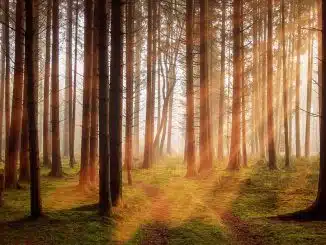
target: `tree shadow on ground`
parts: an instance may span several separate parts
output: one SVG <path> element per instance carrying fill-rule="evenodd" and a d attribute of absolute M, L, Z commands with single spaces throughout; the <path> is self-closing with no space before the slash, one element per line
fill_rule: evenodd
<path fill-rule="evenodd" d="M 215 225 L 211 225 L 197 219 L 193 219 L 185 222 L 178 226 L 170 226 L 169 224 L 160 222 L 156 222 L 145 224 L 141 226 L 130 240 L 125 243 L 128 245 L 147 245 L 151 244 L 160 245 L 185 245 L 183 244 L 192 245 L 210 245 L 229 244 L 225 235 L 219 227 Z"/>

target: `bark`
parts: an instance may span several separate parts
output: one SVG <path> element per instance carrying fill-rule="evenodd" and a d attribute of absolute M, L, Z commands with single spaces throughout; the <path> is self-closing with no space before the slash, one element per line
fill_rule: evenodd
<path fill-rule="evenodd" d="M 27 83 L 28 105 L 28 119 L 29 135 L 30 155 L 29 153 L 30 161 L 31 183 L 30 187 L 31 195 L 31 216 L 35 218 L 39 217 L 42 212 L 41 198 L 40 191 L 40 167 L 39 156 L 37 126 L 37 86 L 34 86 L 38 83 L 35 79 L 35 68 L 36 64 L 34 57 L 35 57 L 34 32 L 33 20 L 34 16 L 33 0 L 25 0 L 26 18 L 26 33 L 25 40 L 26 59 L 28 79 Z"/>
<path fill-rule="evenodd" d="M 241 7 L 240 0 L 235 0 L 233 8 L 233 36 L 234 40 L 233 55 L 233 65 L 234 69 L 233 82 L 233 91 L 232 114 L 232 120 L 231 139 L 230 154 L 228 166 L 229 170 L 240 170 L 240 116 L 241 94 L 241 41 L 240 37 L 241 33 Z"/>
<path fill-rule="evenodd" d="M 268 116 L 267 120 L 268 142 L 268 149 L 269 159 L 268 164 L 270 169 L 272 170 L 277 168 L 276 163 L 276 156 L 274 138 L 274 129 L 273 106 L 273 52 L 272 48 L 273 42 L 272 44 L 273 38 L 273 22 L 272 24 L 273 19 L 272 12 L 273 4 L 273 0 L 268 0 L 268 31 L 267 54 L 267 96 Z"/>
<path fill-rule="evenodd" d="M 111 205 L 110 179 L 109 138 L 109 131 L 108 126 L 109 120 L 108 116 L 109 106 L 109 95 L 108 60 L 108 35 L 104 34 L 108 33 L 107 14 L 107 7 L 108 1 L 104 0 L 98 0 L 96 1 L 98 12 L 98 19 L 97 24 L 99 33 L 105 33 L 98 36 L 99 51 L 102 55 L 98 55 L 99 73 L 99 143 L 99 169 L 99 211 L 101 215 L 105 216 L 109 216 L 111 213 Z"/>
<path fill-rule="evenodd" d="M 121 0 L 112 0 L 111 33 L 111 59 L 110 88 L 109 120 L 110 149 L 110 163 L 111 193 L 112 205 L 117 206 L 122 196 L 122 120 L 122 70 L 123 59 L 122 32 L 122 4 Z"/>
<path fill-rule="evenodd" d="M 283 56 L 282 60 L 283 68 L 283 101 L 284 125 L 285 149 L 285 166 L 289 168 L 290 162 L 290 158 L 289 135 L 288 114 L 289 114 L 288 105 L 288 87 L 287 66 L 286 67 L 287 60 L 287 52 L 286 48 L 285 31 L 285 0 L 281 0 L 282 28 L 281 32 L 282 38 L 282 46 Z"/>
<path fill-rule="evenodd" d="M 5 74 L 6 60 L 6 56 L 4 52 L 2 52 L 1 55 L 1 74 L 0 97 L 0 136 L 0 160 L 3 161 L 2 155 L 3 151 L 3 122 L 4 108 L 5 80 Z M 5 25 L 2 25 L 2 34 L 1 32 L 2 37 L 1 41 L 4 45 L 6 41 L 5 35 L 5 31 L 6 27 Z M 1 1 L 1 6 L 4 10 L 4 1 Z M 4 19 L 3 17 L 2 20 Z"/>
<path fill-rule="evenodd" d="M 6 162 L 5 169 L 5 188 L 16 188 L 18 184 L 17 181 L 17 164 L 19 156 L 19 149 L 20 143 L 21 131 L 23 108 L 23 87 L 24 65 L 23 52 L 24 44 L 22 41 L 24 36 L 23 32 L 24 8 L 23 4 L 23 0 L 18 0 L 16 3 L 16 9 L 15 32 L 15 59 L 14 80 L 13 89 L 12 106 L 11 125 L 9 133 L 8 157 Z"/>
<path fill-rule="evenodd" d="M 152 103 L 153 105 L 152 96 L 152 54 L 153 31 L 152 20 L 152 1 L 148 0 L 148 19 L 147 42 L 147 82 L 146 89 L 147 93 L 146 98 L 146 116 L 145 133 L 144 158 L 142 167 L 146 169 L 150 168 L 153 158 L 153 141 L 151 136 L 152 134 L 151 130 L 152 130 Z"/>
<path fill-rule="evenodd" d="M 194 0 L 187 0 L 186 5 L 187 3 L 186 10 L 186 38 L 187 42 L 186 51 L 186 67 L 187 71 L 186 92 L 187 105 L 186 112 L 186 138 L 185 145 L 186 143 L 185 152 L 186 156 L 185 157 L 187 164 L 187 172 L 186 176 L 191 177 L 196 175 L 195 154 L 195 144 L 194 121 L 194 99 L 193 76 L 193 32 L 194 16 L 193 12 L 194 8 Z"/>
<path fill-rule="evenodd" d="M 296 54 L 297 58 L 296 69 L 296 74 L 295 103 L 295 114 L 296 134 L 296 156 L 297 158 L 301 157 L 300 126 L 300 89 L 301 77 L 300 73 L 301 53 L 301 6 L 301 0 L 297 0 L 297 6 L 298 10 L 297 17 L 297 24 L 298 22 L 297 30 L 298 34 L 297 41 Z"/>
<path fill-rule="evenodd" d="M 125 141 L 125 162 L 127 169 L 127 173 L 128 185 L 132 185 L 131 169 L 132 163 L 132 159 L 133 149 L 132 151 L 133 141 L 132 129 L 133 125 L 132 122 L 133 110 L 133 106 L 132 102 L 133 98 L 133 83 L 134 73 L 133 75 L 134 57 L 133 47 L 134 39 L 134 0 L 129 0 L 127 4 L 127 35 L 126 40 L 127 38 L 126 55 L 126 118 Z"/>
<path fill-rule="evenodd" d="M 224 108 L 225 98 L 224 93 L 225 93 L 224 89 L 225 85 L 225 60 L 226 54 L 225 50 L 226 42 L 226 1 L 222 1 L 222 19 L 221 40 L 221 79 L 219 91 L 219 114 L 218 135 L 218 160 L 222 160 L 224 156 L 223 130 L 224 126 L 224 113 L 225 115 Z"/>
<path fill-rule="evenodd" d="M 91 112 L 91 96 L 93 64 L 93 55 L 92 57 L 93 49 L 93 34 L 92 30 L 93 26 L 93 7 L 92 0 L 86 0 L 84 4 L 85 4 L 84 14 L 85 16 L 85 24 L 84 61 L 84 80 L 83 101 L 82 124 L 82 131 L 81 154 L 81 166 L 79 183 L 82 187 L 88 185 L 89 180 L 90 158 L 90 134 Z"/>
<path fill-rule="evenodd" d="M 98 49 L 98 37 L 99 33 L 96 27 L 99 23 L 96 23 L 98 10 L 95 4 L 94 7 L 94 16 L 93 49 L 93 67 L 91 101 L 91 118 L 90 141 L 90 180 L 92 184 L 95 184 L 96 170 L 96 166 L 98 147 L 98 138 L 97 134 L 98 128 L 98 88 L 98 54 L 99 56 Z"/>
<path fill-rule="evenodd" d="M 56 177 L 62 177 L 62 169 L 60 147 L 60 135 L 59 112 L 59 0 L 53 0 L 52 13 L 52 74 L 52 87 L 51 96 L 52 132 L 52 166 L 50 175 Z"/>
<path fill-rule="evenodd" d="M 43 115 L 43 165 L 47 167 L 51 167 L 51 163 L 49 153 L 50 147 L 49 140 L 50 142 L 49 136 L 50 132 L 49 127 L 49 94 L 50 66 L 50 62 L 51 56 L 50 52 L 51 40 L 50 34 L 51 36 L 51 16 L 52 0 L 47 0 L 47 9 L 46 32 L 46 47 L 45 60 L 44 87 L 44 91 L 43 98 L 44 96 Z"/>

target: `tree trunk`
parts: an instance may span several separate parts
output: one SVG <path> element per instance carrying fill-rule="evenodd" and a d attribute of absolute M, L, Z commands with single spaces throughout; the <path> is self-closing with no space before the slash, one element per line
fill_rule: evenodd
<path fill-rule="evenodd" d="M 89 180 L 90 158 L 90 138 L 91 108 L 91 96 L 93 64 L 93 31 L 93 4 L 92 0 L 86 0 L 85 3 L 84 16 L 85 14 L 85 24 L 84 61 L 84 79 L 83 102 L 82 127 L 81 157 L 81 163 L 80 178 L 79 183 L 82 187 L 88 185 Z"/>
<path fill-rule="evenodd" d="M 6 61 L 6 57 L 5 52 L 2 52 L 1 55 L 1 77 L 0 96 L 0 136 L 0 160 L 3 161 L 2 152 L 3 154 L 3 126 L 4 108 L 4 104 L 5 84 L 5 77 Z M 2 36 L 1 41 L 4 45 L 6 42 L 6 36 L 5 38 L 6 26 L 4 25 L 2 25 L 2 30 L 1 34 Z M 1 1 L 1 6 L 4 10 L 4 1 Z M 3 16 L 2 19 L 4 19 Z"/>
<path fill-rule="evenodd" d="M 30 161 L 31 183 L 30 187 L 31 195 L 31 216 L 35 218 L 39 217 L 42 213 L 42 209 L 40 191 L 40 169 L 39 154 L 38 145 L 37 122 L 37 86 L 34 86 L 37 84 L 34 73 L 36 64 L 35 63 L 35 47 L 34 40 L 35 31 L 33 23 L 34 15 L 33 0 L 25 0 L 26 18 L 26 28 L 25 45 L 26 55 L 27 73 L 28 77 L 27 80 L 28 108 L 28 125 L 29 129 Z M 56 11 L 54 11 L 54 15 L 57 15 Z"/>
<path fill-rule="evenodd" d="M 121 142 L 122 138 L 122 87 L 123 83 L 122 78 L 123 50 L 122 39 L 123 41 L 122 32 L 122 4 L 121 0 L 112 0 L 111 33 L 111 57 L 110 90 L 109 120 L 110 149 L 110 161 L 111 193 L 112 205 L 117 206 L 122 196 L 122 146 Z"/>
<path fill-rule="evenodd" d="M 50 60 L 51 56 L 50 52 L 51 40 L 50 34 L 51 36 L 51 16 L 52 0 L 47 0 L 47 10 L 46 33 L 46 49 L 45 60 L 44 87 L 44 92 L 43 97 L 44 95 L 43 116 L 43 165 L 47 167 L 51 167 L 51 163 L 49 153 L 50 146 L 49 141 L 49 136 L 50 132 L 49 127 L 49 93 L 50 65 Z"/>
<path fill-rule="evenodd" d="M 93 70 L 92 81 L 91 104 L 91 119 L 90 142 L 90 180 L 92 184 L 95 184 L 96 170 L 96 164 L 98 149 L 98 122 L 98 65 L 98 37 L 99 33 L 96 27 L 97 25 L 96 21 L 98 21 L 96 17 L 98 12 L 96 5 L 94 5 L 94 14 L 93 49 Z"/>
<path fill-rule="evenodd" d="M 193 76 L 193 32 L 194 16 L 193 12 L 194 8 L 194 0 L 187 0 L 186 25 L 187 44 L 186 49 L 186 67 L 187 71 L 186 92 L 187 105 L 186 112 L 187 110 L 186 129 L 186 146 L 185 150 L 187 166 L 187 172 L 186 176 L 191 177 L 196 175 L 195 154 L 195 144 L 194 121 L 194 99 Z"/>
<path fill-rule="evenodd" d="M 300 25 L 301 17 L 301 0 L 297 0 L 297 6 L 298 10 L 297 23 L 298 23 L 297 32 L 298 32 L 296 52 L 297 57 L 296 70 L 296 87 L 295 92 L 296 90 L 295 101 L 295 108 L 296 106 L 295 112 L 296 132 L 296 156 L 297 158 L 301 157 L 300 128 L 300 89 L 301 77 L 300 73 L 301 53 L 301 23 Z"/>
<path fill-rule="evenodd" d="M 286 67 L 287 59 L 286 43 L 285 36 L 285 0 L 281 0 L 282 28 L 281 34 L 282 36 L 282 45 L 283 57 L 282 61 L 283 65 L 283 103 L 284 123 L 285 144 L 285 166 L 288 167 L 290 166 L 290 162 L 289 135 L 288 114 L 289 113 L 288 106 L 288 88 L 287 65 Z"/>
<path fill-rule="evenodd" d="M 11 125 L 9 135 L 8 156 L 5 167 L 5 188 L 17 188 L 17 163 L 19 156 L 19 150 L 21 131 L 23 108 L 23 85 L 24 67 L 23 50 L 24 46 L 22 41 L 24 36 L 22 29 L 23 30 L 24 11 L 23 0 L 18 0 L 16 3 L 16 9 L 15 32 L 15 59 L 14 80 L 13 89 L 12 106 Z"/>
<path fill-rule="evenodd" d="M 60 147 L 60 135 L 59 112 L 59 0 L 53 0 L 52 13 L 52 40 L 53 44 L 52 45 L 52 87 L 51 96 L 52 118 L 52 166 L 50 175 L 56 177 L 62 177 L 62 169 Z"/>
<path fill-rule="evenodd" d="M 152 97 L 152 47 L 153 37 L 152 14 L 152 0 L 147 0 L 148 4 L 148 19 L 147 42 L 147 82 L 146 89 L 147 93 L 146 98 L 146 115 L 145 134 L 144 157 L 143 164 L 143 168 L 147 169 L 151 166 L 153 158 L 153 146 L 152 148 L 153 141 L 151 136 L 152 124 Z"/>
<path fill-rule="evenodd" d="M 276 158 L 274 138 L 274 129 L 273 106 L 273 52 L 272 48 L 273 42 L 273 18 L 272 14 L 273 8 L 273 0 L 268 0 L 268 32 L 267 55 L 267 92 L 268 116 L 267 121 L 268 121 L 267 125 L 268 135 L 268 148 L 269 160 L 268 164 L 270 169 L 272 170 L 277 168 L 276 163 Z"/>
<path fill-rule="evenodd" d="M 129 0 L 127 4 L 127 35 L 126 39 L 127 43 L 126 49 L 126 118 L 125 141 L 125 162 L 127 169 L 127 174 L 128 184 L 132 186 L 131 170 L 133 149 L 132 151 L 133 141 L 132 129 L 133 125 L 132 123 L 133 111 L 133 82 L 134 76 L 133 72 L 134 60 L 133 46 L 134 40 L 134 0 Z"/>
<path fill-rule="evenodd" d="M 97 50 L 103 55 L 98 55 L 99 75 L 99 143 L 99 164 L 100 168 L 99 175 L 99 211 L 101 215 L 105 216 L 109 216 L 111 212 L 111 202 L 110 179 L 109 138 L 109 130 L 108 126 L 109 120 L 108 116 L 109 106 L 109 96 L 108 61 L 108 35 L 99 35 L 98 38 L 99 49 Z M 98 12 L 98 20 L 94 22 L 98 25 L 98 33 L 108 33 L 107 14 L 107 9 L 106 5 L 109 2 L 105 0 L 98 0 L 96 1 Z"/>

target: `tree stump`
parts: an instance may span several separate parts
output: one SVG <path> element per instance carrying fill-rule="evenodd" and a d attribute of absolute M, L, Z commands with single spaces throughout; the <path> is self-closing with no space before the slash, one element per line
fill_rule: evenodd
<path fill-rule="evenodd" d="M 4 202 L 4 197 L 3 199 L 4 193 L 4 174 L 2 173 L 0 173 L 0 207 L 2 206 Z"/>

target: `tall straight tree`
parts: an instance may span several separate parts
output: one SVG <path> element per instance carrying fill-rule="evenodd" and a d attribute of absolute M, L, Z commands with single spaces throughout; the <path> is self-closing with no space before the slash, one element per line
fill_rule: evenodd
<path fill-rule="evenodd" d="M 93 40 L 93 67 L 91 95 L 91 118 L 90 141 L 90 165 L 89 163 L 90 171 L 90 179 L 91 183 L 95 184 L 96 170 L 96 166 L 98 147 L 98 54 L 99 56 L 98 49 L 98 36 L 99 34 L 97 28 L 97 11 L 98 13 L 97 5 L 94 5 L 94 17 Z"/>
<path fill-rule="evenodd" d="M 287 64 L 287 52 L 286 48 L 285 31 L 285 0 L 281 0 L 281 10 L 282 18 L 281 23 L 282 23 L 281 27 L 282 43 L 282 52 L 283 52 L 282 56 L 283 76 L 283 110 L 284 124 L 285 144 L 285 167 L 289 167 L 290 163 L 290 159 L 289 158 L 290 154 L 289 141 L 289 135 L 288 114 L 289 113 L 288 106 L 288 88 L 287 67 L 286 62 Z"/>
<path fill-rule="evenodd" d="M 47 0 L 47 7 L 46 30 L 46 45 L 45 56 L 44 87 L 44 91 L 43 98 L 44 96 L 43 113 L 43 162 L 44 166 L 50 167 L 51 163 L 49 153 L 50 148 L 49 141 L 49 91 L 50 69 L 50 65 L 51 53 L 50 55 L 51 47 L 51 18 L 52 0 Z"/>
<path fill-rule="evenodd" d="M 52 166 L 50 175 L 56 177 L 62 177 L 62 168 L 60 148 L 60 136 L 59 113 L 59 0 L 53 0 L 52 11 L 52 72 L 52 84 L 51 99 L 51 103 L 52 111 L 51 109 L 52 117 Z"/>
<path fill-rule="evenodd" d="M 222 1 L 222 16 L 221 43 L 221 78 L 219 92 L 219 113 L 218 134 L 218 151 L 217 155 L 219 160 L 223 159 L 224 155 L 223 151 L 224 151 L 223 135 L 224 121 L 224 106 L 225 100 L 224 102 L 225 96 L 224 97 L 225 77 L 225 60 L 226 54 L 225 50 L 226 46 L 226 13 L 227 9 L 226 5 L 226 1 Z"/>
<path fill-rule="evenodd" d="M 267 112 L 268 110 L 267 126 L 268 136 L 268 153 L 269 157 L 268 164 L 271 170 L 277 168 L 276 163 L 276 156 L 274 138 L 274 128 L 273 105 L 273 12 L 273 0 L 268 0 L 268 30 L 267 53 L 267 100 L 268 107 Z"/>
<path fill-rule="evenodd" d="M 236 0 L 233 5 L 233 36 L 234 40 L 233 45 L 233 64 L 234 68 L 233 77 L 233 91 L 232 114 L 232 119 L 231 140 L 230 153 L 228 167 L 229 170 L 239 170 L 240 166 L 240 121 L 241 99 L 241 0 Z"/>
<path fill-rule="evenodd" d="M 200 1 L 200 165 L 199 172 L 204 170 L 208 170 L 212 168 L 212 160 L 210 156 L 211 149 L 210 148 L 211 144 L 209 142 L 209 108 L 208 101 L 209 103 L 208 82 L 208 4 L 207 0 L 202 0 L 204 1 Z"/>
<path fill-rule="evenodd" d="M 90 140 L 91 104 L 92 73 L 93 71 L 92 67 L 93 63 L 93 55 L 92 57 L 93 49 L 93 0 L 85 0 L 84 5 L 85 3 L 84 13 L 85 19 L 85 23 L 84 40 L 85 38 L 84 47 L 84 80 L 83 101 L 82 124 L 82 131 L 81 154 L 81 165 L 79 185 L 83 186 L 87 185 L 89 181 L 89 175 L 90 153 Z"/>
<path fill-rule="evenodd" d="M 151 130 L 152 129 L 151 125 L 152 115 L 152 78 L 152 43 L 153 39 L 152 35 L 153 31 L 152 20 L 152 0 L 147 0 L 148 21 L 147 40 L 147 69 L 146 100 L 146 117 L 145 132 L 144 153 L 143 168 L 149 168 L 152 163 L 153 157 L 153 146 L 152 148 L 153 140 Z"/>
<path fill-rule="evenodd" d="M 19 145 L 20 141 L 22 120 L 23 108 L 23 87 L 24 67 L 24 63 L 23 54 L 24 44 L 22 41 L 24 36 L 23 31 L 24 9 L 23 0 L 18 0 L 16 3 L 16 9 L 15 32 L 15 58 L 14 81 L 13 88 L 11 125 L 9 134 L 8 157 L 5 166 L 5 184 L 6 188 L 17 188 L 17 163 L 19 156 Z"/>
<path fill-rule="evenodd" d="M 122 120 L 122 91 L 123 79 L 122 75 L 123 59 L 122 61 L 123 53 L 122 21 L 122 0 L 112 0 L 111 32 L 111 61 L 110 84 L 110 93 L 109 116 L 110 153 L 110 169 L 111 199 L 114 206 L 118 204 L 122 196 Z"/>
<path fill-rule="evenodd" d="M 100 165 L 99 174 L 99 211 L 101 215 L 105 216 L 109 216 L 111 211 L 111 207 L 110 176 L 109 142 L 109 132 L 108 125 L 109 121 L 108 117 L 109 105 L 109 94 L 108 63 L 108 35 L 98 35 L 98 50 L 103 55 L 98 55 L 99 73 L 99 143 L 99 167 Z M 108 33 L 107 14 L 107 9 L 106 5 L 108 4 L 108 0 L 97 0 L 96 3 L 98 5 L 94 7 L 98 9 L 97 21 L 95 21 L 99 33 Z"/>
<path fill-rule="evenodd" d="M 193 35 L 194 13 L 194 0 L 187 0 L 186 4 L 186 41 L 187 39 L 186 48 L 186 67 L 187 71 L 186 92 L 187 106 L 186 138 L 186 147 L 185 152 L 186 156 L 185 158 L 187 162 L 187 177 L 191 177 L 196 175 L 195 154 L 195 143 L 194 120 L 194 99 L 193 76 Z"/>
<path fill-rule="evenodd" d="M 30 161 L 31 183 L 30 187 L 31 195 L 31 215 L 33 218 L 37 218 L 41 215 L 42 211 L 41 199 L 40 190 L 40 173 L 39 150 L 38 145 L 37 122 L 37 86 L 35 86 L 37 82 L 34 75 L 35 70 L 35 52 L 36 52 L 34 43 L 35 39 L 34 37 L 35 31 L 33 23 L 34 15 L 33 0 L 25 0 L 26 18 L 26 28 L 25 43 L 27 71 L 27 80 L 28 108 L 28 123 L 29 129 Z"/>
<path fill-rule="evenodd" d="M 2 155 L 3 151 L 3 129 L 4 107 L 4 103 L 5 83 L 5 74 L 6 60 L 6 56 L 5 52 L 2 52 L 1 55 L 1 75 L 0 79 L 1 83 L 0 90 L 0 112 L 1 110 L 0 117 L 0 136 L 1 134 L 0 141 L 0 160 L 3 161 Z M 6 38 L 5 33 L 6 27 L 3 23 L 1 33 L 2 36 L 1 39 L 2 44 L 5 44 L 6 42 Z M 1 1 L 1 6 L 4 10 L 4 1 Z"/>
<path fill-rule="evenodd" d="M 64 156 L 68 156 L 69 154 L 69 149 L 71 145 L 70 142 L 70 133 L 72 121 L 72 7 L 73 1 L 67 1 L 67 26 L 66 49 L 66 69 L 65 80 L 66 78 L 65 85 L 66 85 L 65 92 L 65 103 L 64 114 L 65 112 L 64 121 L 64 137 L 63 141 L 64 141 L 63 151 Z"/>
<path fill-rule="evenodd" d="M 296 135 L 296 156 L 297 158 L 301 157 L 301 150 L 300 129 L 300 93 L 301 73 L 300 69 L 301 63 L 301 12 L 301 0 L 297 0 L 297 31 L 298 33 L 296 49 L 296 58 L 297 56 L 296 65 L 296 76 L 295 97 L 295 115 Z"/>
<path fill-rule="evenodd" d="M 125 142 L 125 163 L 127 167 L 127 174 L 128 184 L 131 185 L 132 183 L 131 172 L 133 149 L 132 151 L 133 142 L 132 127 L 133 127 L 132 123 L 133 111 L 133 83 L 134 75 L 133 71 L 134 61 L 134 52 L 133 48 L 134 40 L 134 0 L 129 0 L 127 3 L 127 36 L 126 41 L 127 39 L 126 50 L 126 119 Z"/>

